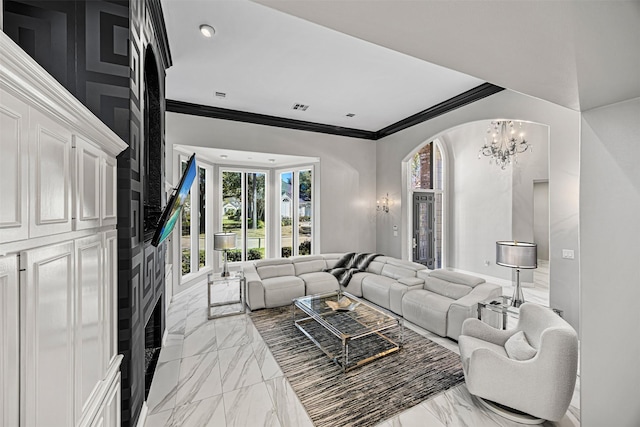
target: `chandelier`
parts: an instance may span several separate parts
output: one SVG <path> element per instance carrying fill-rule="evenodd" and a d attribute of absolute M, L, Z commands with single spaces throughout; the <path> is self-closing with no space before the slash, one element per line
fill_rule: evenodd
<path fill-rule="evenodd" d="M 518 127 L 520 132 L 517 133 L 513 121 L 492 121 L 487 131 L 487 137 L 485 137 L 485 143 L 479 150 L 478 158 L 480 159 L 482 154 L 490 158 L 490 164 L 494 162 L 499 165 L 503 171 L 509 163 L 510 164 L 513 157 L 513 162 L 517 164 L 517 155 L 531 149 L 531 147 L 524 137 L 524 133 L 522 130 L 522 123 L 518 121 Z"/>

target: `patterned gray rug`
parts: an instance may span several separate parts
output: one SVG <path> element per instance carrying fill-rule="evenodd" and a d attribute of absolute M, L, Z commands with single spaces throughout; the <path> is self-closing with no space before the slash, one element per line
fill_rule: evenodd
<path fill-rule="evenodd" d="M 251 312 L 250 316 L 314 423 L 316 427 L 361 426 L 372 426 L 464 381 L 463 371 L 458 355 L 408 329 L 404 328 L 404 345 L 401 350 L 345 373 L 293 325 L 290 306 Z"/>

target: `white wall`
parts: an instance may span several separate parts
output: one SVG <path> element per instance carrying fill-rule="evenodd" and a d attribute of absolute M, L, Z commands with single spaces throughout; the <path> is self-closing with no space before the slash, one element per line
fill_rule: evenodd
<path fill-rule="evenodd" d="M 625 102 L 585 112 L 582 117 L 580 183 L 581 310 L 582 337 L 581 350 L 582 424 L 587 427 L 609 425 L 619 427 L 640 426 L 640 408 L 637 391 L 640 380 L 640 309 L 638 305 L 640 298 L 640 247 L 637 242 L 640 237 L 640 168 L 637 163 L 640 158 L 640 97 Z"/>
<path fill-rule="evenodd" d="M 446 132 L 441 138 L 445 141 L 450 155 L 449 170 L 449 226 L 448 267 L 454 268 L 509 280 L 515 280 L 515 271 L 495 264 L 495 241 L 503 240 L 533 241 L 533 181 L 537 179 L 548 179 L 548 127 L 532 123 L 523 123 L 523 129 L 533 149 L 519 155 L 519 163 L 508 166 L 503 170 L 485 156 L 478 160 L 478 152 L 490 122 L 481 121 L 467 124 Z M 522 282 L 533 282 L 532 270 L 522 270 L 521 277 Z"/>
<path fill-rule="evenodd" d="M 568 321 L 578 330 L 579 324 L 579 253 L 578 242 L 579 136 L 580 116 L 578 112 L 544 101 L 507 90 L 496 94 L 377 141 L 377 194 L 389 193 L 394 200 L 389 214 L 377 222 L 377 251 L 392 256 L 408 257 L 406 240 L 407 232 L 404 228 L 401 219 L 406 217 L 407 201 L 402 199 L 402 161 L 421 144 L 455 127 L 471 122 L 506 117 L 549 125 L 550 234 L 551 282 L 550 301 L 553 306 L 563 310 Z M 562 249 L 575 249 L 576 260 L 561 259 Z M 398 237 L 394 237 L 392 225 L 399 225 Z"/>
<path fill-rule="evenodd" d="M 374 141 L 231 121 L 172 113 L 166 113 L 166 140 L 169 145 L 177 144 L 269 153 L 316 157 L 320 158 L 320 250 L 325 253 L 350 251 L 373 252 L 376 248 L 375 218 L 376 186 L 376 149 Z"/>

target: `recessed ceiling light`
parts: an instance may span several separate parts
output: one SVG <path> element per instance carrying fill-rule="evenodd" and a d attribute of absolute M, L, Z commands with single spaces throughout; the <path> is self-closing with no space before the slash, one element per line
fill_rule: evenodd
<path fill-rule="evenodd" d="M 269 159 L 267 160 L 271 163 L 275 163 L 276 160 L 274 159 Z"/>
<path fill-rule="evenodd" d="M 207 38 L 211 38 L 215 34 L 215 30 L 212 26 L 205 24 L 203 24 L 199 26 L 200 31 L 203 36 Z"/>
<path fill-rule="evenodd" d="M 222 154 L 219 156 L 223 159 L 227 159 L 228 157 L 229 156 L 225 154 Z"/>

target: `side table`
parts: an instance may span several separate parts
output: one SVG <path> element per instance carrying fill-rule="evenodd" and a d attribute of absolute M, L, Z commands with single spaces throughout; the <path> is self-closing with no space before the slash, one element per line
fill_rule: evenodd
<path fill-rule="evenodd" d="M 234 315 L 241 314 L 246 312 L 245 296 L 246 288 L 246 280 L 242 270 L 229 271 L 229 276 L 224 277 L 219 273 L 210 273 L 208 276 L 207 292 L 208 304 L 208 319 L 212 319 Z M 224 307 L 221 313 L 212 313 L 212 309 L 216 307 Z"/>
<path fill-rule="evenodd" d="M 486 309 L 492 312 L 497 313 L 501 316 L 502 321 L 501 328 L 506 330 L 507 322 L 507 318 L 510 317 L 517 319 L 519 318 L 519 314 L 520 308 L 511 306 L 512 297 L 508 296 L 502 296 L 494 299 L 483 301 L 478 303 L 477 312 L 477 318 L 482 321 L 483 314 L 483 310 Z M 555 308 L 550 308 L 562 318 L 563 311 Z"/>

